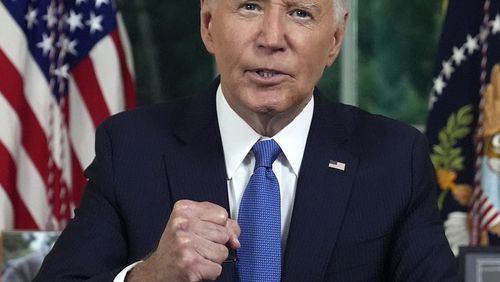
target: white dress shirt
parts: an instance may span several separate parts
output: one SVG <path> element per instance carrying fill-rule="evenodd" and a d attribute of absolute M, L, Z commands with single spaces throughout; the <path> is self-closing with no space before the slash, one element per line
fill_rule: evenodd
<path fill-rule="evenodd" d="M 282 152 L 273 164 L 273 171 L 277 178 L 280 187 L 281 205 L 281 235 L 282 253 L 285 247 L 291 219 L 298 177 L 313 114 L 314 104 L 314 97 L 310 100 L 299 115 L 289 124 L 273 137 L 262 136 L 253 130 L 230 106 L 225 98 L 220 84 L 216 95 L 216 109 L 223 148 L 227 175 L 228 194 L 231 218 L 237 220 L 239 208 L 244 191 L 254 170 L 255 158 L 251 149 L 255 143 L 261 139 L 274 139 L 280 147 Z M 139 261 L 128 266 L 115 277 L 114 282 L 123 282 L 127 274 Z"/>
<path fill-rule="evenodd" d="M 251 149 L 258 140 L 271 138 L 266 136 L 262 136 L 253 130 L 230 106 L 223 95 L 222 89 L 219 85 L 216 98 L 217 116 L 222 142 L 227 173 L 228 193 L 231 218 L 237 220 L 241 200 L 247 184 L 254 170 L 255 158 Z M 278 143 L 282 151 L 273 165 L 273 171 L 277 177 L 280 188 L 281 204 L 281 224 L 282 250 L 284 250 L 288 233 L 293 207 L 297 182 L 313 113 L 314 99 L 312 98 L 302 111 L 295 119 L 272 138 Z"/>

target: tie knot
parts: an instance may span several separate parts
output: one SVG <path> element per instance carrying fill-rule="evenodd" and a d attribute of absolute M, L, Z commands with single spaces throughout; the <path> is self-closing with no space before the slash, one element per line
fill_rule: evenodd
<path fill-rule="evenodd" d="M 274 140 L 270 139 L 269 140 L 259 141 L 253 146 L 252 150 L 255 156 L 256 161 L 255 165 L 255 169 L 261 167 L 272 168 L 273 163 L 281 152 L 281 149 L 277 143 Z"/>

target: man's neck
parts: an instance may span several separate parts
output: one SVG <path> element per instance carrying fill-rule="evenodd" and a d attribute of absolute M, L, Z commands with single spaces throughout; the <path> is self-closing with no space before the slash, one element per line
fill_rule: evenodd
<path fill-rule="evenodd" d="M 306 104 L 304 104 L 293 112 L 285 112 L 281 113 L 273 112 L 264 112 L 258 113 L 249 111 L 247 112 L 243 111 L 239 111 L 233 108 L 238 115 L 251 127 L 258 133 L 263 136 L 271 137 L 275 135 L 294 120 L 302 111 Z"/>

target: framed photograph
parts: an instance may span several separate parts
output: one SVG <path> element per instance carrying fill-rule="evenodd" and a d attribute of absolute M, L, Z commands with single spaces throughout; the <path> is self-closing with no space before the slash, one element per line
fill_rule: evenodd
<path fill-rule="evenodd" d="M 496 282 L 500 281 L 500 247 L 461 247 L 459 253 L 459 270 L 461 274 L 461 277 L 464 277 L 464 282 Z"/>
<path fill-rule="evenodd" d="M 38 271 L 45 256 L 50 250 L 59 235 L 59 232 L 16 231 L 2 231 L 0 235 L 0 281 L 8 282 L 17 282 L 32 281 Z"/>

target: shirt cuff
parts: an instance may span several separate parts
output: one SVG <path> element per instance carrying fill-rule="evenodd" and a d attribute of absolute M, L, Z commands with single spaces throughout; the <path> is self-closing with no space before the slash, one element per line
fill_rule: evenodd
<path fill-rule="evenodd" d="M 138 261 L 130 265 L 125 268 L 117 275 L 113 281 L 114 282 L 124 282 L 127 274 L 133 268 L 138 264 L 144 261 Z"/>

